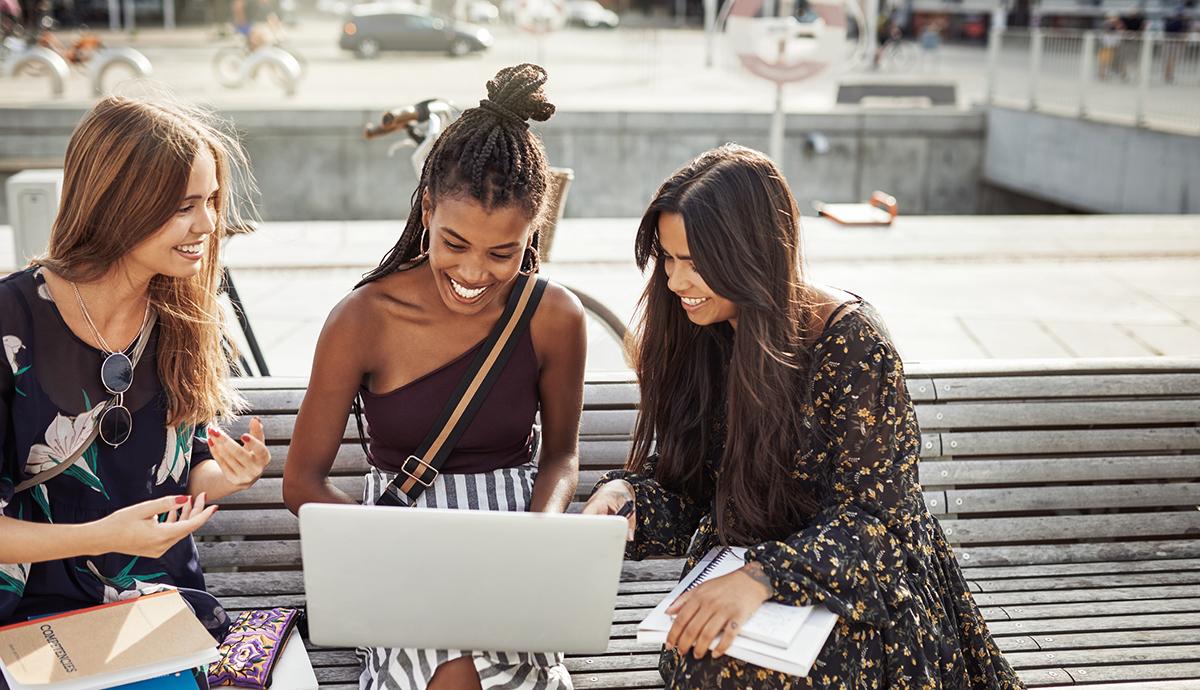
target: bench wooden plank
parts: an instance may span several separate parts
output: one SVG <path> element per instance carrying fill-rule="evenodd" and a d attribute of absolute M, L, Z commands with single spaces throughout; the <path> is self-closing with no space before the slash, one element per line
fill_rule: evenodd
<path fill-rule="evenodd" d="M 1136 681 L 1178 678 L 1200 678 L 1200 661 L 1190 661 L 1188 662 L 1124 665 L 1106 666 L 1097 666 L 1070 670 L 1071 676 L 1077 682 L 1087 681 L 1088 682 Z"/>
<path fill-rule="evenodd" d="M 1194 479 L 1200 477 L 1200 456 L 1192 455 L 1142 456 L 1125 455 L 1108 457 L 1073 457 L 985 459 L 925 460 L 919 466 L 920 483 L 928 489 L 952 485 L 962 487 L 980 484 L 991 485 L 1011 483 L 1034 484 L 1160 479 Z"/>
<path fill-rule="evenodd" d="M 1117 648 L 1023 652 L 1016 652 L 1005 655 L 1014 667 L 1065 666 L 1070 673 L 1073 666 L 1104 664 L 1127 664 L 1144 662 L 1193 661 L 1200 658 L 1200 645 L 1172 645 L 1129 648 Z"/>
<path fill-rule="evenodd" d="M 1200 558 L 1200 539 L 1190 538 L 1177 538 L 1161 540 L 1146 539 L 1133 542 L 1105 542 L 1070 544 L 1036 544 L 996 546 L 985 546 L 973 545 L 956 547 L 956 557 L 963 566 L 1035 565 L 1073 563 L 1131 561 L 1149 559 Z"/>
<path fill-rule="evenodd" d="M 1200 395 L 1200 373 L 1151 373 L 1145 374 L 1054 375 L 958 377 L 934 377 L 938 401 L 998 399 L 1064 398 L 1104 397 L 1129 395 L 1130 391 L 1137 391 L 1138 397 Z"/>
<path fill-rule="evenodd" d="M 1021 577 L 1032 578 L 1066 575 L 1096 575 L 1108 573 L 1165 572 L 1200 570 L 1200 557 L 1189 559 L 1149 559 L 1137 561 L 1119 561 L 1092 563 L 1070 563 L 1043 565 L 1036 565 L 968 567 L 964 569 L 964 573 L 970 580 L 1004 579 Z"/>
<path fill-rule="evenodd" d="M 1102 539 L 1177 535 L 1200 529 L 1200 512 L 1193 510 L 1189 512 L 1127 513 L 1107 515 L 1084 515 L 987 518 L 943 520 L 942 527 L 949 541 L 954 544 L 1057 541 L 1072 539 Z"/>
<path fill-rule="evenodd" d="M 1200 483 L 1143 483 L 1138 484 L 1076 486 L 1028 486 L 1012 488 L 949 490 L 945 492 L 946 510 L 959 515 L 982 513 L 1022 511 L 1041 511 L 1104 508 L 1183 507 L 1200 505 Z"/>
<path fill-rule="evenodd" d="M 1136 647 L 1150 645 L 1181 644 L 1200 644 L 1200 628 L 1192 628 L 1145 630 L 1135 630 L 1112 632 L 1092 632 L 1084 634 L 1064 634 L 1036 636 L 1031 638 L 1041 650 L 1061 650 L 1097 647 Z"/>
<path fill-rule="evenodd" d="M 1027 582 L 1027 588 L 1002 592 L 974 592 L 973 597 L 979 606 L 998 606 L 1005 607 L 1032 604 L 1080 602 L 1099 602 L 1125 600 L 1169 599 L 1194 596 L 1198 588 L 1194 585 L 1178 585 L 1174 584 L 1126 587 L 1105 587 L 1099 588 L 1038 590 L 1039 581 L 1035 580 Z M 979 583 L 971 583 L 977 587 Z"/>
<path fill-rule="evenodd" d="M 1046 686 L 1043 690 L 1200 690 L 1200 680 L 1142 680 L 1132 683 L 1107 683 L 1099 685 L 1084 681 L 1080 683 L 1067 686 Z"/>
<path fill-rule="evenodd" d="M 1101 425 L 1114 426 L 1126 426 L 1138 424 L 1177 424 L 1194 422 L 1200 414 L 1200 402 L 1194 399 L 1152 400 L 1139 399 L 1122 401 L 1070 401 L 1054 402 L 1030 401 L 1024 402 L 962 403 L 916 406 L 918 422 L 922 430 L 930 431 L 948 429 L 1040 428 Z"/>
<path fill-rule="evenodd" d="M 1081 563 L 1116 561 L 1134 561 L 1140 558 L 1200 558 L 1200 539 L 1174 539 L 1131 542 L 1105 542 L 1074 544 L 1038 544 L 1011 546 L 977 546 L 959 547 L 955 552 L 962 566 L 991 565 Z M 205 568 L 219 568 L 243 565 L 258 567 L 294 567 L 300 564 L 299 542 L 292 539 L 255 540 L 251 542 L 212 541 L 201 538 L 197 544 Z M 679 559 L 655 559 L 642 562 L 626 561 L 623 578 L 633 580 L 657 580 L 678 579 L 684 562 Z"/>
<path fill-rule="evenodd" d="M 1035 636 L 1068 633 L 1079 633 L 1091 631 L 1126 631 L 1138 629 L 1177 628 L 1188 628 L 1200 625 L 1200 613 L 1141 614 L 1072 618 L 1002 621 L 989 622 L 989 628 L 994 635 L 1018 634 Z"/>
<path fill-rule="evenodd" d="M 948 432 L 941 434 L 942 452 L 945 456 L 984 455 L 1082 453 L 1156 452 L 1200 449 L 1200 428 L 1148 428 L 1034 431 L 966 432 Z"/>
<path fill-rule="evenodd" d="M 1023 578 L 1019 580 L 973 580 L 982 592 L 1024 592 L 1031 589 L 1047 590 L 1052 589 L 1079 589 L 1154 586 L 1158 584 L 1200 584 L 1200 570 L 1168 572 L 1127 572 L 1127 574 L 1077 575 L 1039 577 L 1034 580 Z M 1200 593 L 1200 588 L 1196 588 L 1196 592 Z"/>
<path fill-rule="evenodd" d="M 1120 615 L 1139 613 L 1200 612 L 1200 598 L 1193 597 L 1188 598 L 1124 601 L 1099 601 L 1049 604 L 1036 604 L 1000 607 L 1010 620 Z"/>

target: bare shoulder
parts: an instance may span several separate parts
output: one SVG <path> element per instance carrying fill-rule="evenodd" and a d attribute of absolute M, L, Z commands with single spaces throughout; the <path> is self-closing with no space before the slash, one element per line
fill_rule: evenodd
<path fill-rule="evenodd" d="M 548 361 L 570 362 L 584 359 L 586 350 L 586 330 L 584 309 L 578 298 L 563 286 L 549 282 L 530 324 L 531 335 L 539 363 L 544 366 Z"/>
<path fill-rule="evenodd" d="M 548 282 L 532 322 L 535 329 L 557 329 L 574 327 L 582 323 L 585 317 L 583 306 L 578 297 L 569 290 L 562 286 L 553 282 Z"/>
<path fill-rule="evenodd" d="M 814 294 L 815 302 L 815 328 L 818 333 L 826 325 L 831 326 L 859 308 L 861 301 L 858 297 L 844 290 L 824 285 L 815 284 L 811 286 Z"/>
<path fill-rule="evenodd" d="M 413 283 L 412 277 L 401 274 L 392 274 L 351 290 L 332 309 L 326 321 L 325 332 L 336 330 L 347 342 L 378 329 L 381 323 L 390 323 L 398 316 L 402 317 L 417 310 L 416 301 L 405 297 L 407 283 Z"/>

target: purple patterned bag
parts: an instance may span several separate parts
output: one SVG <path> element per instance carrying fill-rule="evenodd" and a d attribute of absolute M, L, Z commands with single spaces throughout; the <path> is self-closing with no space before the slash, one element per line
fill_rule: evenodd
<path fill-rule="evenodd" d="M 222 657 L 209 668 L 208 679 L 211 687 L 234 687 L 264 690 L 270 686 L 272 672 L 297 621 L 299 614 L 298 609 L 282 608 L 244 611 L 235 618 L 228 634 L 219 649 Z"/>

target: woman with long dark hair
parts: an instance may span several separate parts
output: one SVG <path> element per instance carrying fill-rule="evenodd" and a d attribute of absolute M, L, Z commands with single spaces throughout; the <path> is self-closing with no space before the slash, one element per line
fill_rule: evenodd
<path fill-rule="evenodd" d="M 543 215 L 548 172 L 541 142 L 529 129 L 528 120 L 545 121 L 555 111 L 542 90 L 548 75 L 537 65 L 525 64 L 503 69 L 487 85 L 488 97 L 467 111 L 438 137 L 426 160 L 406 226 L 396 245 L 332 312 L 320 336 L 307 392 L 298 417 L 284 472 L 284 499 L 293 512 L 306 502 L 356 503 L 328 480 L 354 399 L 360 395 L 369 438 L 365 504 L 375 503 L 428 433 L 503 311 L 520 273 L 531 275 L 538 270 L 538 227 Z M 583 307 L 565 288 L 549 283 L 531 319 L 492 388 L 430 486 L 410 505 L 444 508 L 561 512 L 568 506 L 578 481 L 578 428 L 582 405 L 586 337 Z M 464 689 L 486 687 L 558 689 L 571 687 L 560 655 L 415 649 L 362 649 L 361 688 Z M 541 413 L 541 451 L 537 453 L 534 420 Z M 378 535 L 383 549 L 392 535 Z M 420 625 L 420 621 L 397 621 L 397 625 Z"/>
<path fill-rule="evenodd" d="M 610 515 L 632 500 L 630 558 L 687 554 L 687 569 L 717 544 L 749 547 L 744 568 L 708 581 L 682 596 L 669 611 L 675 617 L 659 667 L 668 688 L 1017 688 L 1023 686 L 995 646 L 936 520 L 926 511 L 917 480 L 919 430 L 905 384 L 902 363 L 876 310 L 858 296 L 809 282 L 803 272 L 797 206 L 781 173 L 768 158 L 747 148 L 728 145 L 701 155 L 664 182 L 641 221 L 635 247 L 638 266 L 651 269 L 634 355 L 642 399 L 627 468 L 604 476 L 584 512 Z M 743 623 L 767 600 L 792 605 L 823 604 L 840 618 L 808 678 L 798 678 L 723 656 Z"/>

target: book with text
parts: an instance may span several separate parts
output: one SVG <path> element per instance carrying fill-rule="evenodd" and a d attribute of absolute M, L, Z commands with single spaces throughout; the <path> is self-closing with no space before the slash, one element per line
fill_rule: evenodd
<path fill-rule="evenodd" d="M 33 620 L 0 628 L 0 669 L 12 690 L 39 688 L 58 690 L 87 690 L 110 687 L 156 677 L 213 662 L 219 658 L 215 642 L 198 620 L 177 591 L 171 590 Z"/>
<path fill-rule="evenodd" d="M 743 626 L 727 653 L 731 656 L 763 667 L 798 676 L 806 676 L 837 621 L 837 616 L 822 606 L 790 606 L 766 601 Z M 744 566 L 746 549 L 735 547 L 718 547 L 711 550 L 639 624 L 637 638 L 639 642 L 662 643 L 675 620 L 665 612 L 677 598 L 705 581 L 731 573 Z"/>

